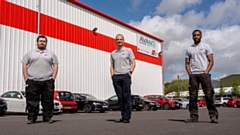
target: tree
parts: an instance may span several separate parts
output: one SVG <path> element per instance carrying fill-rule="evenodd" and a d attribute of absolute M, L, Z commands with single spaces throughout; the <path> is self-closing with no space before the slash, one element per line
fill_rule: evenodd
<path fill-rule="evenodd" d="M 167 94 L 173 92 L 178 92 L 179 89 L 179 92 L 182 92 L 181 91 L 181 90 L 183 91 L 188 90 L 189 82 L 188 80 L 174 80 L 171 82 L 167 82 L 164 84 L 165 88 L 165 94 Z M 179 95 L 181 94 L 179 93 Z"/>
<path fill-rule="evenodd" d="M 235 77 L 232 84 L 232 95 L 235 96 L 239 96 L 239 89 L 238 82 Z"/>
<path fill-rule="evenodd" d="M 219 94 L 222 98 L 225 94 L 225 91 L 223 89 L 223 85 L 221 81 L 220 82 L 220 89 Z"/>

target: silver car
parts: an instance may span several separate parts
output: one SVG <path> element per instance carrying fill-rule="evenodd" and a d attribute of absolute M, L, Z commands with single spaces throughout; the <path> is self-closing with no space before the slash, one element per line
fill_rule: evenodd
<path fill-rule="evenodd" d="M 182 104 L 182 108 L 188 109 L 189 107 L 189 100 L 185 98 L 173 98 L 173 100 L 175 100 Z"/>

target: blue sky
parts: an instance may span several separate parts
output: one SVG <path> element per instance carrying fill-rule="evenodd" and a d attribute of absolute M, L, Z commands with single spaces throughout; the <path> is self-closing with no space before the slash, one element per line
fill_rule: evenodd
<path fill-rule="evenodd" d="M 202 30 L 203 34 L 202 42 L 209 44 L 212 48 L 214 53 L 214 66 L 211 72 L 213 79 L 218 79 L 233 74 L 240 74 L 240 53 L 239 49 L 240 29 L 240 0 L 78 0 L 81 2 L 106 14 L 158 37 L 164 39 L 164 63 L 165 81 L 170 81 L 177 78 L 177 74 L 182 79 L 188 79 L 188 76 L 185 70 L 184 59 L 185 49 L 192 44 L 191 32 L 195 29 L 199 29 Z"/>

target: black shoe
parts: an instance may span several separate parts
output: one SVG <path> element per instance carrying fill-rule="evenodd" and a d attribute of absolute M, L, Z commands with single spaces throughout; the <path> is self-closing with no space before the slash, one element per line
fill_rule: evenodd
<path fill-rule="evenodd" d="M 119 119 L 114 121 L 117 123 L 120 123 L 125 121 L 123 119 Z"/>
<path fill-rule="evenodd" d="M 36 122 L 32 120 L 28 120 L 27 124 L 32 124 Z"/>
<path fill-rule="evenodd" d="M 44 123 L 49 123 L 50 124 L 54 122 L 53 120 L 46 120 L 48 121 L 44 121 Z"/>
<path fill-rule="evenodd" d="M 196 116 L 190 116 L 190 118 L 184 121 L 187 123 L 197 123 L 198 121 L 198 117 Z"/>
<path fill-rule="evenodd" d="M 218 123 L 218 116 L 214 114 L 212 114 L 210 115 L 211 123 Z"/>
<path fill-rule="evenodd" d="M 130 123 L 130 120 L 123 120 L 123 123 Z"/>

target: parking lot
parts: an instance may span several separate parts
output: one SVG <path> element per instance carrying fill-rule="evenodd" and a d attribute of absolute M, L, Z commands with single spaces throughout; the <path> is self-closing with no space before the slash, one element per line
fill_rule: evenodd
<path fill-rule="evenodd" d="M 215 134 L 222 135 L 230 134 L 233 135 L 237 135 L 239 130 L 240 120 L 240 108 L 234 108 L 220 107 L 218 108 L 220 116 L 218 124 L 212 124 L 209 119 L 206 108 L 199 108 L 199 122 L 193 124 L 185 123 L 184 120 L 189 117 L 188 110 L 184 109 L 176 110 L 169 110 L 147 111 L 133 111 L 131 123 L 127 124 L 121 123 L 115 123 L 114 120 L 120 118 L 120 111 L 108 111 L 105 113 L 81 113 L 81 112 L 70 114 L 72 113 L 65 113 L 53 116 L 54 123 L 50 124 L 42 123 L 40 115 L 36 124 L 26 125 L 26 115 L 21 114 L 7 114 L 0 118 L 0 130 L 2 135 L 13 135 L 20 134 L 28 135 L 32 134 L 37 135 L 76 135 L 74 134 L 81 135 L 161 135 L 165 134 L 172 135 L 188 135 L 192 134 L 201 135 L 211 135 Z"/>

